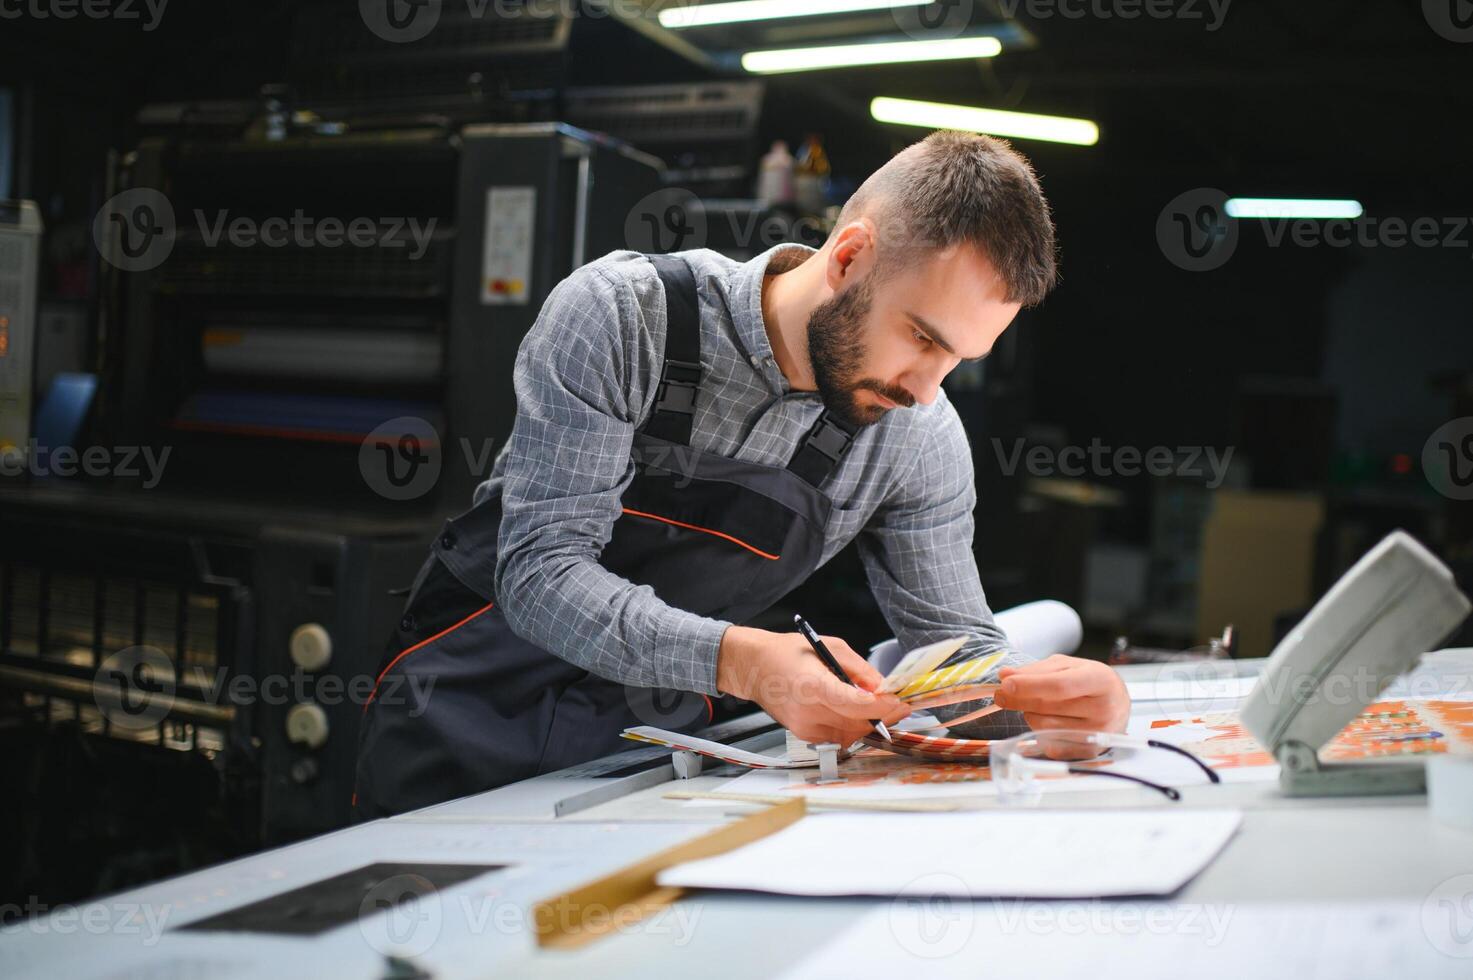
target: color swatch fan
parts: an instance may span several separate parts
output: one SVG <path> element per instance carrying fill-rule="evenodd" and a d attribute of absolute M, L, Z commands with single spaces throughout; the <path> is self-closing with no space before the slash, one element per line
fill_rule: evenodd
<path fill-rule="evenodd" d="M 1006 655 L 1005 651 L 947 666 L 940 666 L 964 646 L 967 637 L 957 637 L 924 646 L 908 653 L 886 677 L 879 691 L 893 694 L 917 710 L 992 697 L 998 685 L 988 680 Z M 622 738 L 694 753 L 754 769 L 808 768 L 818 764 L 815 754 L 789 737 L 789 751 L 781 757 L 743 750 L 687 734 L 645 726 L 626 728 Z M 890 742 L 875 735 L 864 737 L 865 744 L 895 753 L 940 760 L 986 756 L 990 742 L 927 735 L 912 731 L 894 731 Z M 940 728 L 980 718 L 999 709 L 991 705 L 933 727 Z"/>
<path fill-rule="evenodd" d="M 966 637 L 957 637 L 931 644 L 908 653 L 886 677 L 880 691 L 890 693 L 917 709 L 940 706 L 989 697 L 996 691 L 996 683 L 988 680 L 1006 655 L 1003 651 L 944 667 L 940 666 L 966 643 Z"/>

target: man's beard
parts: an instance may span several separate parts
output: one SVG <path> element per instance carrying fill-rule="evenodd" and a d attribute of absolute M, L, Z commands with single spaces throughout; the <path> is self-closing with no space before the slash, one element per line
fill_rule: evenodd
<path fill-rule="evenodd" d="M 842 421 L 854 426 L 864 426 L 879 423 L 887 410 L 879 405 L 861 405 L 856 398 L 857 391 L 866 389 L 876 392 L 903 407 L 910 407 L 915 402 L 908 392 L 859 375 L 867 350 L 862 340 L 865 322 L 872 304 L 872 284 L 866 281 L 840 293 L 813 309 L 808 326 L 808 347 L 817 387 L 825 407 Z"/>

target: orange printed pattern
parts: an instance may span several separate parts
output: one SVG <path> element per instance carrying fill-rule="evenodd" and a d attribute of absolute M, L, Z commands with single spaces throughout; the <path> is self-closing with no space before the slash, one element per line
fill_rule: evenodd
<path fill-rule="evenodd" d="M 986 765 L 959 763 L 941 763 L 915 766 L 897 773 L 896 777 L 903 785 L 990 781 L 991 777 L 990 768 Z"/>
<path fill-rule="evenodd" d="M 1448 752 L 1454 744 L 1473 750 L 1473 702 L 1390 700 L 1374 703 L 1319 751 L 1321 760 L 1328 763 L 1422 756 Z M 1215 769 L 1225 769 L 1273 765 L 1275 761 L 1241 725 L 1235 714 L 1221 713 L 1190 720 L 1213 733 L 1202 740 L 1176 743 L 1200 756 Z M 1185 719 L 1163 719 L 1151 723 L 1154 730 L 1184 723 Z"/>
<path fill-rule="evenodd" d="M 792 781 L 784 788 L 787 792 L 802 794 L 837 789 L 851 789 L 870 786 L 930 785 L 952 783 L 985 782 L 991 779 L 990 768 L 983 762 L 925 762 L 879 750 L 867 749 L 850 758 L 842 766 L 843 783 L 819 784 L 809 782 L 807 776 L 799 778 L 795 772 Z"/>
<path fill-rule="evenodd" d="M 1425 712 L 1435 718 L 1454 744 L 1465 746 L 1473 746 L 1473 702 L 1432 700 L 1424 703 Z"/>
<path fill-rule="evenodd" d="M 1445 734 L 1428 722 L 1416 708 L 1404 701 L 1390 701 L 1373 704 L 1358 718 L 1349 724 L 1321 753 L 1322 760 L 1328 762 L 1363 761 L 1369 759 L 1446 752 L 1448 748 Z"/>

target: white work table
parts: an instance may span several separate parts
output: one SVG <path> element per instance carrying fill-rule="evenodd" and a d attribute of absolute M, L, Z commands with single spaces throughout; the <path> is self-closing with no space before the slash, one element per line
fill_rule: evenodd
<path fill-rule="evenodd" d="M 689 970 L 706 977 L 778 975 L 821 950 L 869 913 L 908 915 L 889 899 L 820 899 L 720 893 L 693 893 L 659 916 L 574 951 L 538 951 L 531 936 L 530 905 L 760 807 L 741 804 L 695 806 L 662 798 L 673 788 L 718 792 L 730 784 L 731 770 L 666 782 L 660 770 L 624 778 L 648 784 L 589 806 L 586 793 L 613 793 L 609 777 L 543 777 L 403 816 L 356 827 L 87 904 L 68 921 L 64 910 L 0 932 L 0 977 L 380 977 L 389 975 L 385 953 L 396 948 L 372 916 L 309 938 L 189 931 L 177 927 L 374 862 L 505 864 L 507 868 L 454 885 L 415 905 L 406 942 L 423 950 L 412 962 L 435 977 L 658 977 Z M 1473 927 L 1473 876 L 1473 837 L 1473 833 L 1434 822 L 1422 796 L 1287 800 L 1273 782 L 1186 786 L 1179 804 L 1140 788 L 1045 795 L 1041 806 L 1070 809 L 1163 806 L 1243 809 L 1244 824 L 1219 857 L 1179 893 L 1159 903 L 1176 910 L 1177 935 L 1140 934 L 1130 948 L 1136 957 L 1158 948 L 1180 974 L 1198 972 L 1178 958 L 1186 948 L 1227 961 L 1232 954 L 1176 945 L 1206 910 L 1220 917 L 1305 901 L 1351 910 L 1360 902 L 1389 903 L 1438 915 L 1441 902 L 1463 903 Z M 1044 917 L 1034 929 L 998 936 L 996 921 L 1010 906 L 985 900 L 950 904 L 934 916 L 942 931 L 920 943 L 901 927 L 873 938 L 887 973 L 896 965 L 943 976 L 988 973 L 982 955 L 1003 967 L 1011 944 L 1047 943 L 1058 905 L 1021 903 Z M 1136 712 L 1201 711 L 1233 706 L 1233 702 L 1136 702 Z M 1451 976 L 1473 976 L 1472 942 L 1438 955 Z M 1070 909 L 1079 916 L 1109 913 L 1125 904 L 1073 902 Z M 662 750 L 641 748 L 621 759 L 658 758 Z M 1251 675 L 1259 664 L 1235 661 L 1225 669 Z M 1150 677 L 1153 668 L 1124 668 L 1128 680 Z M 1034 977 L 1056 976 L 1047 961 L 1037 961 Z M 1428 946 L 1390 951 L 1426 957 Z M 759 748 L 771 735 L 744 744 Z"/>

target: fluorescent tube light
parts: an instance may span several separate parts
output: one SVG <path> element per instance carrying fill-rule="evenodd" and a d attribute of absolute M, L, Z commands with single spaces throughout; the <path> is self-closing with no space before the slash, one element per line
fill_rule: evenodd
<path fill-rule="evenodd" d="M 659 12 L 658 19 L 662 26 L 669 29 L 681 29 L 733 23 L 803 17 L 861 11 L 926 5 L 932 0 L 738 0 L 734 2 L 694 5 L 687 2 L 680 2 Z"/>
<path fill-rule="evenodd" d="M 1090 120 L 882 97 L 873 100 L 871 107 L 873 117 L 881 122 L 935 129 L 954 129 L 1007 137 L 1032 139 L 1086 146 L 1096 145 L 1099 138 L 1099 127 Z"/>
<path fill-rule="evenodd" d="M 742 66 L 749 72 L 764 74 L 858 66 L 993 57 L 1001 52 L 1002 44 L 995 37 L 968 37 L 942 40 L 870 43 L 749 52 L 742 57 Z"/>
<path fill-rule="evenodd" d="M 1353 219 L 1359 217 L 1365 212 L 1360 202 L 1353 200 L 1306 199 L 1233 198 L 1226 202 L 1225 209 L 1228 216 L 1239 219 L 1265 218 L 1270 219 Z"/>

